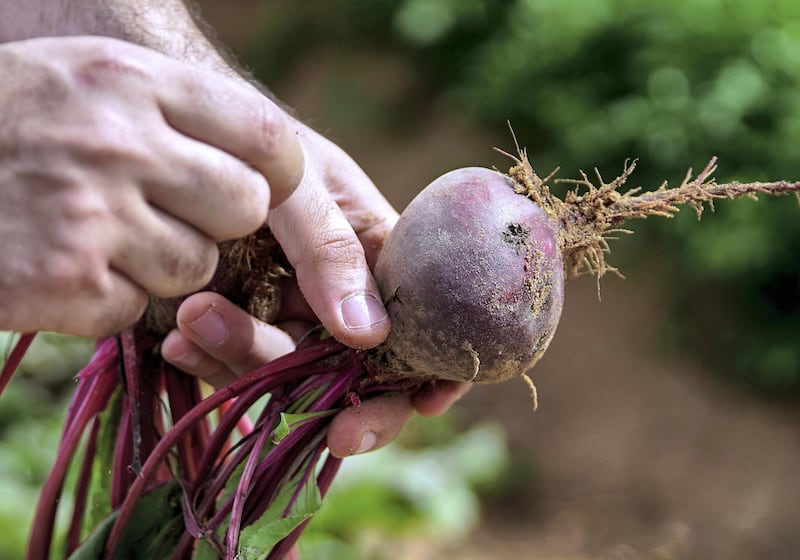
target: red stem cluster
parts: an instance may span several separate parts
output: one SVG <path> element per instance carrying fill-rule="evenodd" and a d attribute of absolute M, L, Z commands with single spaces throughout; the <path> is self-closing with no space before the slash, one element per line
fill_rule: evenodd
<path fill-rule="evenodd" d="M 173 559 L 191 559 L 200 540 L 205 539 L 221 557 L 232 559 L 238 554 L 240 530 L 261 518 L 286 485 L 295 482 L 294 494 L 282 515 L 286 517 L 313 476 L 321 495 L 328 490 L 341 461 L 325 453 L 327 427 L 331 417 L 363 396 L 399 387 L 369 381 L 362 354 L 330 339 L 311 343 L 248 374 L 227 387 L 202 398 L 200 382 L 165 363 L 158 354 L 157 340 L 130 329 L 118 337 L 101 340 L 90 363 L 78 374 L 78 383 L 66 416 L 56 460 L 41 493 L 28 545 L 27 560 L 47 560 L 53 545 L 57 509 L 70 468 L 76 470 L 74 506 L 65 544 L 66 557 L 78 550 L 94 527 L 84 527 L 89 503 L 93 474 L 99 456 L 111 455 L 110 493 L 105 509 L 117 515 L 104 546 L 103 558 L 124 557 L 125 551 L 119 548 L 141 498 L 174 478 L 180 483 L 184 530 L 174 538 Z M 0 373 L 0 391 L 6 385 L 34 336 L 23 334 Z M 276 444 L 271 437 L 284 412 L 317 413 L 297 425 Z M 309 521 L 305 521 L 274 547 L 267 558 L 275 560 L 287 555 Z M 269 397 L 253 424 L 249 417 L 258 401 L 269 393 Z M 102 437 L 111 429 L 114 436 L 113 450 L 103 448 Z"/>

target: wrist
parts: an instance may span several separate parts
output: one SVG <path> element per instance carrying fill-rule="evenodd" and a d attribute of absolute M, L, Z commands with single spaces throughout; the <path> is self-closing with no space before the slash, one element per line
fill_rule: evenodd
<path fill-rule="evenodd" d="M 123 40 L 153 49 L 171 57 L 208 69 L 222 73 L 228 77 L 247 81 L 236 68 L 231 57 L 222 54 L 204 31 L 206 27 L 199 15 L 191 11 L 182 0 L 4 0 L 0 5 L 0 43 L 42 37 L 88 35 L 104 36 Z"/>

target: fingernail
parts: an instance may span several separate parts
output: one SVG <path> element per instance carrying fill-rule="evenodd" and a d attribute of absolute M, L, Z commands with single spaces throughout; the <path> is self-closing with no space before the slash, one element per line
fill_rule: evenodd
<path fill-rule="evenodd" d="M 165 359 L 176 366 L 188 370 L 193 370 L 199 365 L 203 356 L 202 352 L 190 341 L 184 336 L 177 331 L 173 331 L 163 340 L 161 348 L 161 352 Z"/>
<path fill-rule="evenodd" d="M 191 347 L 180 356 L 174 357 L 170 360 L 175 366 L 189 370 L 193 370 L 200 364 L 203 354 L 195 348 Z"/>
<path fill-rule="evenodd" d="M 373 449 L 377 442 L 377 436 L 375 432 L 370 431 L 363 433 L 358 449 L 356 450 L 356 454 L 360 454 L 365 453 Z"/>
<path fill-rule="evenodd" d="M 371 327 L 387 319 L 387 314 L 382 304 L 372 295 L 365 293 L 358 293 L 348 297 L 341 303 L 341 311 L 344 322 L 347 327 L 351 329 L 362 329 Z"/>
<path fill-rule="evenodd" d="M 197 319 L 188 324 L 189 328 L 200 338 L 206 342 L 215 345 L 220 345 L 225 342 L 228 333 L 227 326 L 224 319 L 212 306 L 207 312 Z"/>

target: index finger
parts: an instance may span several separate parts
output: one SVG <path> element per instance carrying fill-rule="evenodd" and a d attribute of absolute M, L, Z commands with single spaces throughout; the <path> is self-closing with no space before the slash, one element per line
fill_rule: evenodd
<path fill-rule="evenodd" d="M 322 165 L 327 187 L 355 233 L 361 242 L 370 268 L 374 265 L 386 239 L 398 218 L 398 213 L 386 199 L 368 176 L 349 155 L 336 145 L 306 126 L 303 130 L 302 138 L 309 150 Z"/>
<path fill-rule="evenodd" d="M 265 177 L 270 187 L 270 207 L 276 207 L 294 191 L 304 174 L 304 155 L 299 138 L 299 124 L 277 105 L 252 86 L 232 79 L 218 73 L 177 63 L 177 67 L 170 80 L 158 92 L 158 102 L 167 123 L 181 133 L 225 151 L 251 165 Z"/>

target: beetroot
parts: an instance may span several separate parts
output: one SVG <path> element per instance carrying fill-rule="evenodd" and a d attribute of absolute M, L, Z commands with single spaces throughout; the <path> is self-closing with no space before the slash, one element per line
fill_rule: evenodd
<path fill-rule="evenodd" d="M 392 331 L 387 341 L 375 353 L 375 367 L 400 375 L 420 375 L 480 383 L 500 382 L 523 373 L 544 353 L 556 329 L 562 308 L 564 290 L 562 257 L 558 245 L 558 227 L 537 204 L 515 191 L 510 176 L 478 167 L 455 170 L 440 177 L 420 193 L 406 209 L 388 239 L 374 271 L 392 321 Z"/>
<path fill-rule="evenodd" d="M 621 175 L 608 184 L 598 174 L 594 183 L 584 173 L 580 180 L 565 181 L 578 186 L 561 199 L 551 194 L 547 181 L 536 174 L 522 150 L 508 174 L 477 167 L 454 170 L 436 179 L 409 204 L 386 242 L 374 271 L 393 325 L 388 340 L 372 353 L 366 366 L 374 372 L 407 378 L 437 378 L 482 383 L 500 382 L 526 373 L 544 353 L 556 329 L 562 308 L 565 279 L 584 273 L 600 276 L 615 269 L 606 263 L 607 235 L 631 231 L 619 228 L 627 220 L 655 215 L 672 217 L 682 203 L 692 206 L 700 217 L 705 203 L 712 205 L 713 199 L 798 192 L 800 185 L 790 182 L 717 184 L 712 178 L 716 162 L 715 158 L 694 178 L 690 170 L 679 187 L 639 193 L 640 189 L 618 192 L 635 168 L 635 162 L 627 163 Z"/>

